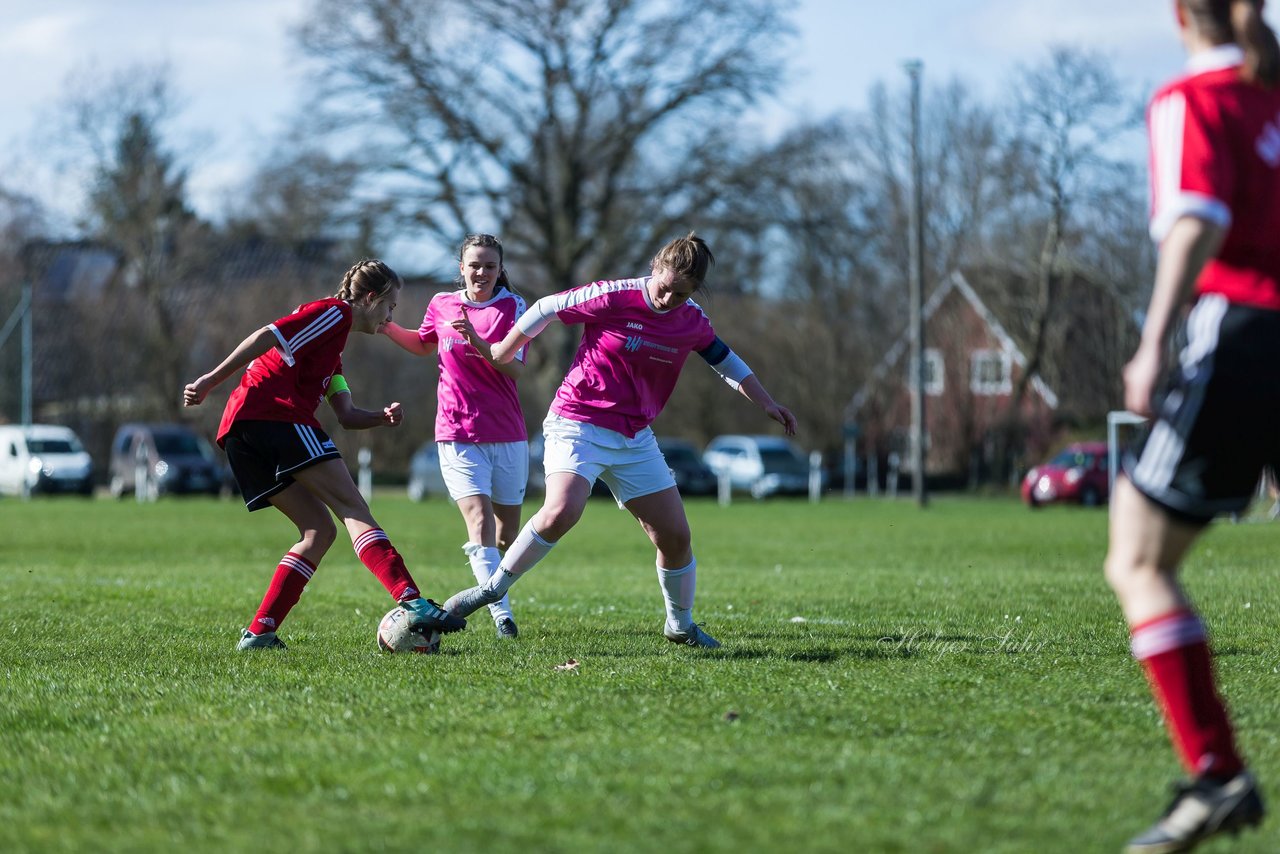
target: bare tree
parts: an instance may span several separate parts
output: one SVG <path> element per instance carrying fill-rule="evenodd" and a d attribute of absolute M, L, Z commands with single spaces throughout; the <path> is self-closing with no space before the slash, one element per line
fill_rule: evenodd
<path fill-rule="evenodd" d="M 446 247 L 471 230 L 501 230 L 520 284 L 535 296 L 641 267 L 663 240 L 706 222 L 733 147 L 731 130 L 744 108 L 773 93 L 778 82 L 788 0 L 487 0 L 416 2 L 401 0 L 320 0 L 300 33 L 303 46 L 326 68 L 321 98 L 369 167 L 384 177 L 391 205 Z"/>
<path fill-rule="evenodd" d="M 1040 234 L 1038 252 L 1025 260 L 1034 274 L 1034 299 L 1027 308 L 1030 350 L 1024 372 L 1014 389 L 1012 411 L 1017 411 L 1032 376 L 1039 372 L 1062 296 L 1061 289 L 1071 285 L 1074 270 L 1091 266 L 1081 248 L 1092 234 L 1103 233 L 1113 222 L 1134 220 L 1133 193 L 1119 191 L 1139 184 L 1132 164 L 1117 152 L 1117 141 L 1140 126 L 1140 102 L 1128 95 L 1105 58 L 1082 49 L 1057 47 L 1042 65 L 1022 69 L 1015 81 L 1014 121 L 1019 130 L 1018 143 L 1033 171 L 1027 176 L 1030 190 L 1017 208 Z"/>
<path fill-rule="evenodd" d="M 322 238 L 339 239 L 354 244 L 351 255 L 375 254 L 368 248 L 378 241 L 376 233 L 383 224 L 379 203 L 361 198 L 357 192 L 362 165 L 352 159 L 337 156 L 314 140 L 306 116 L 302 118 L 273 148 L 234 198 L 228 219 L 230 231 L 255 234 L 286 244 L 297 244 Z"/>
<path fill-rule="evenodd" d="M 174 100 L 165 66 L 127 69 L 99 80 L 84 80 L 73 88 L 63 109 L 90 163 L 85 229 L 90 236 L 118 252 L 122 261 L 121 274 L 101 306 L 78 305 L 68 309 L 99 316 L 97 321 L 84 327 L 103 337 L 101 341 L 86 339 L 84 345 L 98 347 L 96 356 L 83 360 L 92 369 L 84 376 L 100 389 L 116 389 L 112 402 L 138 417 L 179 417 L 182 360 L 174 357 L 182 348 L 195 307 L 183 285 L 205 248 L 206 226 L 199 221 L 186 202 L 186 172 L 162 139 L 163 127 L 174 111 Z"/>

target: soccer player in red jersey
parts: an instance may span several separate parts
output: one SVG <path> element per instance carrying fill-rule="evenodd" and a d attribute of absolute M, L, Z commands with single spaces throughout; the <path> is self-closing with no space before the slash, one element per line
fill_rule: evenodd
<path fill-rule="evenodd" d="M 1113 498 L 1106 574 L 1131 629 L 1132 652 L 1143 666 L 1178 753 L 1192 777 L 1156 824 L 1129 843 L 1128 852 L 1183 852 L 1212 836 L 1259 823 L 1265 813 L 1261 797 L 1238 749 L 1228 713 L 1216 687 L 1205 627 L 1178 581 L 1178 568 L 1189 548 L 1215 515 L 1244 510 L 1265 467 L 1280 462 L 1280 437 L 1271 418 L 1280 403 L 1280 195 L 1280 46 L 1260 15 L 1261 0 L 1175 0 L 1176 19 L 1189 57 L 1189 72 L 1157 91 L 1148 110 L 1152 189 L 1151 233 L 1160 245 L 1153 292 L 1139 347 L 1124 371 L 1125 407 L 1154 421 L 1143 447 L 1128 456 Z M 1169 338 L 1187 303 L 1187 342 L 1176 362 L 1167 366 Z"/>
<path fill-rule="evenodd" d="M 373 516 L 330 438 L 314 415 L 321 400 L 326 398 L 346 430 L 399 425 L 403 416 L 398 402 L 377 411 L 356 408 L 342 373 L 341 355 L 350 331 L 373 335 L 390 320 L 401 285 L 398 275 L 379 260 L 363 260 L 347 271 L 337 296 L 301 305 L 295 312 L 261 328 L 246 338 L 217 367 L 184 387 L 184 405 L 198 406 L 214 387 L 248 365 L 225 408 L 217 435 L 250 512 L 274 505 L 298 527 L 299 541 L 281 558 L 265 596 L 249 627 L 243 632 L 237 649 L 285 648 L 276 632 L 338 534 L 330 512 L 343 521 L 359 559 L 411 615 L 414 630 L 448 632 L 465 628 L 465 619 L 449 614 L 421 595 L 403 560 Z"/>

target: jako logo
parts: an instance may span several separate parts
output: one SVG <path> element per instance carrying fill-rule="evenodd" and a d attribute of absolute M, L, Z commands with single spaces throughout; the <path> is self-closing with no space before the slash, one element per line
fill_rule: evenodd
<path fill-rule="evenodd" d="M 644 328 L 642 324 L 638 322 L 626 322 L 626 328 L 630 329 L 641 330 Z"/>
<path fill-rule="evenodd" d="M 639 350 L 643 343 L 643 339 L 638 336 L 628 336 L 625 345 L 625 350 L 629 352 L 635 352 Z"/>

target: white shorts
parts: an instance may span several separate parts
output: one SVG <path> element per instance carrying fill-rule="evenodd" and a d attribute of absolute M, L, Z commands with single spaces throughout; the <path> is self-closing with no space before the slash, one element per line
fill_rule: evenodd
<path fill-rule="evenodd" d="M 523 502 L 528 480 L 529 451 L 527 441 L 496 443 L 470 443 L 445 441 L 437 443 L 441 471 L 449 496 L 454 502 L 470 496 L 481 495 L 489 496 L 494 504 L 520 506 Z"/>
<path fill-rule="evenodd" d="M 675 486 L 675 480 L 658 446 L 652 429 L 646 428 L 632 438 L 607 428 L 567 419 L 553 413 L 548 415 L 543 424 L 545 473 L 568 472 L 579 475 L 593 484 L 598 478 L 606 483 L 620 506 L 633 499 L 658 492 Z"/>

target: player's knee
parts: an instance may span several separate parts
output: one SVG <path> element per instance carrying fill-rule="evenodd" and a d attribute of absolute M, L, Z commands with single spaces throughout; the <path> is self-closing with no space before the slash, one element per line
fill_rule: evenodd
<path fill-rule="evenodd" d="M 322 520 L 318 520 L 315 524 L 308 527 L 303 536 L 304 541 L 308 541 L 311 546 L 321 553 L 327 552 L 336 540 L 337 534 L 337 527 L 331 518 L 326 517 Z"/>
<path fill-rule="evenodd" d="M 659 551 L 668 555 L 682 555 L 691 551 L 691 535 L 688 526 L 680 526 L 675 528 L 659 530 L 650 528 L 649 532 L 652 542 Z"/>
<path fill-rule="evenodd" d="M 1111 550 L 1104 561 L 1104 575 L 1112 590 L 1119 596 L 1123 597 L 1143 582 L 1144 578 L 1159 572 L 1157 568 L 1133 554 Z"/>
<path fill-rule="evenodd" d="M 562 505 L 554 507 L 545 508 L 539 514 L 534 524 L 535 529 L 543 539 L 553 542 L 557 541 L 562 537 L 576 524 L 581 515 L 581 510 L 571 507 Z"/>

